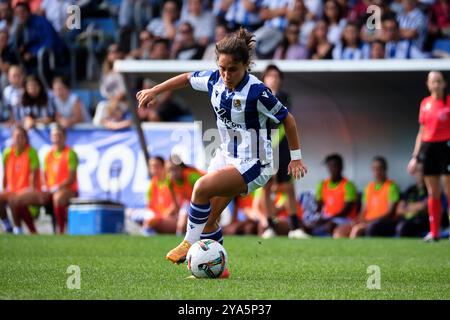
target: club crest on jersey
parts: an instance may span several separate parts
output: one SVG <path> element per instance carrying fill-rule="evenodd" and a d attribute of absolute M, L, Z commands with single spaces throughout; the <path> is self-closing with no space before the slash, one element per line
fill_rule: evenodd
<path fill-rule="evenodd" d="M 235 99 L 233 102 L 233 105 L 236 110 L 241 110 L 242 108 L 241 103 L 239 99 Z"/>

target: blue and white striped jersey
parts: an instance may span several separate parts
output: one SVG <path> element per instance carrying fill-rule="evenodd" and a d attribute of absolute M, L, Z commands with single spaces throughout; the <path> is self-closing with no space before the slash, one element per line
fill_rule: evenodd
<path fill-rule="evenodd" d="M 260 159 L 263 164 L 272 161 L 272 151 L 269 122 L 280 123 L 288 116 L 288 110 L 271 92 L 264 84 L 254 76 L 246 73 L 243 79 L 233 91 L 227 89 L 217 69 L 214 71 L 204 71 L 191 73 L 190 82 L 193 89 L 209 93 L 211 103 L 215 113 L 217 125 L 221 141 L 221 150 L 227 156 L 245 160 L 254 159 Z"/>

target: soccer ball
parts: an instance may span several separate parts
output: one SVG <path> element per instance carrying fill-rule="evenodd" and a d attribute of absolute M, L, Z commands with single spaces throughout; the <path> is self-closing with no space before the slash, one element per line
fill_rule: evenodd
<path fill-rule="evenodd" d="M 210 239 L 204 239 L 198 241 L 192 245 L 187 254 L 186 259 L 188 264 L 187 267 L 196 278 L 218 278 L 226 268 L 227 262 L 227 254 L 225 248 L 217 241 Z"/>

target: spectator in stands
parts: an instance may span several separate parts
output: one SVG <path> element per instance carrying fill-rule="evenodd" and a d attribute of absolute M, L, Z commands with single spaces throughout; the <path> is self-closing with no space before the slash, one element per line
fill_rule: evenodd
<path fill-rule="evenodd" d="M 77 174 L 78 158 L 76 152 L 66 144 L 66 130 L 61 126 L 57 124 L 52 126 L 50 135 L 52 147 L 45 157 L 44 168 L 44 172 L 46 191 L 44 198 L 46 203 L 52 206 L 58 229 L 58 233 L 63 234 L 67 223 L 68 207 L 70 199 L 76 197 L 78 193 Z"/>
<path fill-rule="evenodd" d="M 125 0 L 121 0 L 119 8 L 117 21 L 119 28 L 119 39 L 120 48 L 125 52 L 129 52 L 131 44 L 131 37 L 134 31 L 141 31 L 147 25 L 149 20 L 155 15 L 156 11 L 155 1 L 145 1 Z"/>
<path fill-rule="evenodd" d="M 22 219 L 26 224 L 30 233 L 37 233 L 32 216 L 28 208 L 32 201 L 37 199 L 43 203 L 40 180 L 39 160 L 37 152 L 29 143 L 28 135 L 26 131 L 23 127 L 18 126 L 13 130 L 12 137 L 12 145 L 4 150 L 3 155 L 4 172 L 3 187 L 4 191 L 0 193 L 0 216 L 4 225 L 9 232 L 11 226 L 7 224 L 6 205 L 11 209 L 14 225 L 13 230 L 14 234 L 22 234 Z"/>
<path fill-rule="evenodd" d="M 342 17 L 348 20 L 348 18 L 350 14 L 351 9 L 351 5 L 350 5 L 348 0 L 337 0 L 337 2 L 339 6 L 342 13 Z"/>
<path fill-rule="evenodd" d="M 372 59 L 385 59 L 385 46 L 384 42 L 379 40 L 374 40 L 370 45 L 370 54 L 369 58 Z"/>
<path fill-rule="evenodd" d="M 216 43 L 220 41 L 225 38 L 228 34 L 229 32 L 225 25 L 219 24 L 220 25 L 216 25 L 214 35 L 215 33 L 214 42 L 208 45 L 203 55 L 202 60 L 215 60 L 216 58 L 216 52 L 215 54 L 216 47 Z"/>
<path fill-rule="evenodd" d="M 0 80 L 0 84 L 1 92 L 8 84 L 8 70 L 11 65 L 19 63 L 12 47 L 9 43 L 9 34 L 7 30 L 0 30 L 0 74 L 1 72 Z"/>
<path fill-rule="evenodd" d="M 336 45 L 340 41 L 342 33 L 344 29 L 347 22 L 342 11 L 342 8 L 336 0 L 327 0 L 324 5 L 324 15 L 323 19 L 324 19 L 328 26 L 328 30 L 327 37 L 330 43 Z"/>
<path fill-rule="evenodd" d="M 5 113 L 4 117 L 11 123 L 12 123 L 19 117 L 18 113 L 22 102 L 22 97 L 24 90 L 24 72 L 22 68 L 18 65 L 11 65 L 8 70 L 8 78 L 9 84 L 3 91 L 3 96 L 2 98 L 4 111 Z"/>
<path fill-rule="evenodd" d="M 139 114 L 142 121 L 159 122 L 173 122 L 178 121 L 180 117 L 190 115 L 189 111 L 184 109 L 178 102 L 174 100 L 171 91 L 167 91 L 158 96 L 158 100 L 147 107 L 149 108 L 139 108 Z M 150 79 L 145 79 L 143 85 L 143 89 L 150 89 L 158 83 Z M 140 109 L 146 109 L 145 111 L 141 111 Z"/>
<path fill-rule="evenodd" d="M 323 15 L 323 1 L 321 0 L 304 0 L 304 3 L 308 11 L 308 19 L 315 20 L 316 20 L 320 19 Z"/>
<path fill-rule="evenodd" d="M 400 31 L 400 37 L 403 39 L 412 41 L 412 44 L 420 50 L 423 50 L 423 46 L 425 39 L 426 34 L 427 20 L 425 16 L 422 12 L 417 5 L 417 0 L 402 0 L 403 9 L 402 13 L 399 14 L 397 18 Z"/>
<path fill-rule="evenodd" d="M 150 158 L 150 164 L 149 164 L 151 180 L 148 192 L 148 208 L 149 212 L 143 221 L 144 235 L 152 235 L 156 233 L 166 233 L 175 234 L 177 230 L 178 208 L 174 193 L 169 187 L 169 183 L 164 158 L 158 156 Z"/>
<path fill-rule="evenodd" d="M 258 226 L 261 216 L 258 216 L 258 212 L 254 208 L 253 203 L 255 191 L 245 196 L 239 196 L 234 199 L 234 204 L 230 223 L 223 227 L 223 234 L 228 235 L 256 235 L 258 232 Z"/>
<path fill-rule="evenodd" d="M 113 100 L 109 101 L 106 107 L 106 116 L 100 120 L 100 124 L 104 127 L 110 130 L 120 130 L 129 128 L 133 125 L 131 113 L 127 104 L 122 101 Z"/>
<path fill-rule="evenodd" d="M 211 11 L 205 10 L 202 6 L 202 0 L 188 0 L 188 11 L 187 15 L 182 20 L 189 23 L 193 27 L 194 31 L 194 37 L 196 41 L 200 46 L 205 47 L 209 44 L 213 37 L 214 28 L 215 24 L 214 17 Z"/>
<path fill-rule="evenodd" d="M 10 1 L 6 0 L 1 0 L 0 3 L 0 30 L 4 30 L 9 32 L 12 34 L 14 33 L 13 28 L 14 13 L 13 12 Z"/>
<path fill-rule="evenodd" d="M 416 46 L 415 46 L 411 40 L 402 40 L 400 34 L 398 23 L 393 17 L 389 17 L 384 19 L 382 23 L 382 28 L 380 40 L 382 40 L 385 44 L 385 59 L 417 59 L 424 58 L 427 56 Z"/>
<path fill-rule="evenodd" d="M 190 23 L 186 22 L 179 23 L 178 33 L 179 35 L 172 45 L 171 55 L 172 59 L 183 60 L 198 60 L 202 58 L 203 54 L 205 48 L 198 43 L 197 42 L 194 36 L 194 30 Z"/>
<path fill-rule="evenodd" d="M 178 27 L 180 14 L 180 9 L 177 1 L 173 0 L 166 0 L 163 6 L 162 14 L 160 18 L 153 18 L 147 26 L 147 30 L 154 36 L 158 38 L 163 38 L 172 41 L 175 39 L 177 27 Z"/>
<path fill-rule="evenodd" d="M 355 23 L 349 22 L 345 27 L 340 40 L 335 46 L 332 52 L 333 60 L 358 60 L 364 58 L 364 47 L 365 45 L 362 41 L 359 36 L 359 28 Z"/>
<path fill-rule="evenodd" d="M 37 14 L 40 12 L 42 0 L 12 0 L 11 3 L 13 8 L 22 3 L 24 3 L 30 8 L 30 12 L 33 14 Z"/>
<path fill-rule="evenodd" d="M 429 12 L 428 23 L 428 34 L 424 48 L 425 51 L 432 51 L 434 42 L 436 39 L 443 38 L 450 38 L 450 4 L 448 0 L 436 0 L 432 5 Z"/>
<path fill-rule="evenodd" d="M 264 23 L 264 25 L 255 31 L 256 49 L 257 55 L 262 58 L 267 58 L 273 56 L 275 50 L 283 38 L 283 34 L 284 30 L 287 25 L 287 17 L 290 16 L 294 6 L 294 0 L 263 0 L 260 16 Z"/>
<path fill-rule="evenodd" d="M 28 72 L 33 72 L 37 65 L 37 56 L 40 49 L 45 48 L 52 50 L 55 56 L 56 62 L 59 64 L 66 62 L 67 55 L 66 53 L 64 44 L 49 21 L 45 18 L 31 13 L 28 4 L 24 2 L 19 2 L 15 7 L 15 15 L 18 25 L 14 35 L 14 42 L 22 63 L 24 64 Z"/>
<path fill-rule="evenodd" d="M 24 126 L 26 130 L 34 128 L 36 124 L 41 124 L 48 125 L 55 120 L 55 111 L 54 106 L 50 103 L 48 95 L 42 83 L 36 75 L 28 75 L 25 80 L 25 90 L 22 96 L 21 106 L 18 109 L 18 117 L 15 119 Z"/>
<path fill-rule="evenodd" d="M 428 193 L 425 185 L 422 164 L 418 164 L 414 173 L 415 183 L 407 188 L 400 201 L 397 208 L 396 213 L 400 220 L 397 226 L 396 232 L 399 237 L 423 237 L 429 230 L 429 225 L 427 205 Z"/>
<path fill-rule="evenodd" d="M 260 14 L 261 5 L 262 1 L 256 0 L 215 0 L 213 11 L 220 23 L 225 25 L 230 31 L 234 31 L 240 28 L 241 26 L 251 31 L 254 31 L 263 25 Z"/>
<path fill-rule="evenodd" d="M 145 60 L 150 58 L 153 42 L 153 37 L 151 33 L 147 30 L 142 30 L 139 34 L 139 47 L 133 50 L 128 54 L 127 58 L 129 58 L 141 60 Z"/>
<path fill-rule="evenodd" d="M 125 102 L 126 98 L 126 86 L 122 74 L 113 70 L 113 62 L 124 57 L 123 53 L 117 44 L 111 44 L 108 49 L 108 53 L 103 65 L 102 76 L 100 82 L 100 93 L 105 100 L 101 101 L 97 104 L 93 121 L 93 125 L 102 126 L 102 120 L 108 117 L 108 106 L 112 101 L 116 106 L 120 102 Z"/>
<path fill-rule="evenodd" d="M 384 157 L 376 156 L 372 162 L 372 169 L 374 180 L 367 185 L 363 194 L 361 215 L 354 225 L 351 227 L 350 238 L 355 238 L 362 235 L 373 236 L 394 236 L 396 231 L 396 216 L 395 218 L 396 207 L 400 198 L 400 192 L 396 183 L 387 177 L 387 162 Z M 341 233 L 343 235 L 347 234 L 350 225 L 347 225 L 347 229 L 342 226 Z"/>
<path fill-rule="evenodd" d="M 42 0 L 38 13 L 46 18 L 50 22 L 57 33 L 61 33 L 65 28 L 66 21 L 68 17 L 68 7 L 74 2 L 70 0 Z"/>
<path fill-rule="evenodd" d="M 298 40 L 301 45 L 306 46 L 310 35 L 315 26 L 315 22 L 311 16 L 303 0 L 295 0 L 293 9 L 288 17 L 289 24 L 287 25 L 293 24 L 297 24 L 299 28 L 299 40 Z"/>
<path fill-rule="evenodd" d="M 176 234 L 180 235 L 184 233 L 186 229 L 187 219 L 187 215 L 189 208 L 191 196 L 195 182 L 205 173 L 191 166 L 185 165 L 178 155 L 172 155 L 170 159 L 166 163 L 166 168 L 169 180 L 169 187 L 172 191 L 175 197 L 178 214 L 177 223 Z"/>
<path fill-rule="evenodd" d="M 290 23 L 286 29 L 283 40 L 276 50 L 273 58 L 281 60 L 291 60 L 308 59 L 308 52 L 305 46 L 301 45 L 299 41 L 300 28 L 298 24 Z"/>
<path fill-rule="evenodd" d="M 322 235 L 333 235 L 334 238 L 339 238 L 347 235 L 340 232 L 340 226 L 351 224 L 357 216 L 357 191 L 354 183 L 342 175 L 344 166 L 342 157 L 338 154 L 330 154 L 324 160 L 329 174 L 328 178 L 323 180 L 318 184 L 315 196 L 317 204 L 317 210 L 320 214 L 319 218 L 314 227 L 313 234 Z"/>
<path fill-rule="evenodd" d="M 332 59 L 332 52 L 334 47 L 332 43 L 328 40 L 327 36 L 328 32 L 328 24 L 323 20 L 319 20 L 316 24 L 309 38 L 307 48 L 311 59 L 315 60 L 326 59 Z"/>
<path fill-rule="evenodd" d="M 78 123 L 86 122 L 89 120 L 89 116 L 85 107 L 76 94 L 70 92 L 70 88 L 69 79 L 59 76 L 53 79 L 52 86 L 53 91 L 50 99 L 56 112 L 55 121 L 63 128 L 67 129 Z"/>
<path fill-rule="evenodd" d="M 150 55 L 150 59 L 155 60 L 166 60 L 170 58 L 170 45 L 168 40 L 166 39 L 156 39 L 153 44 Z"/>

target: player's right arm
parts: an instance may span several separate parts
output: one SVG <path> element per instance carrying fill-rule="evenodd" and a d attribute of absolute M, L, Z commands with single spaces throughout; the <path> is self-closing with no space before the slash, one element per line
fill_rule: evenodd
<path fill-rule="evenodd" d="M 189 80 L 192 73 L 184 73 L 167 80 L 162 83 L 155 86 L 149 89 L 142 90 L 137 93 L 136 97 L 138 101 L 138 108 L 144 107 L 148 107 L 146 106 L 154 103 L 157 95 L 167 91 L 183 88 L 189 85 Z"/>
<path fill-rule="evenodd" d="M 417 158 L 419 154 L 421 144 L 423 128 L 423 125 L 421 125 L 419 129 L 418 133 L 416 137 L 415 145 L 411 160 L 409 162 L 407 168 L 408 173 L 412 174 L 410 175 L 414 174 L 417 164 Z"/>

